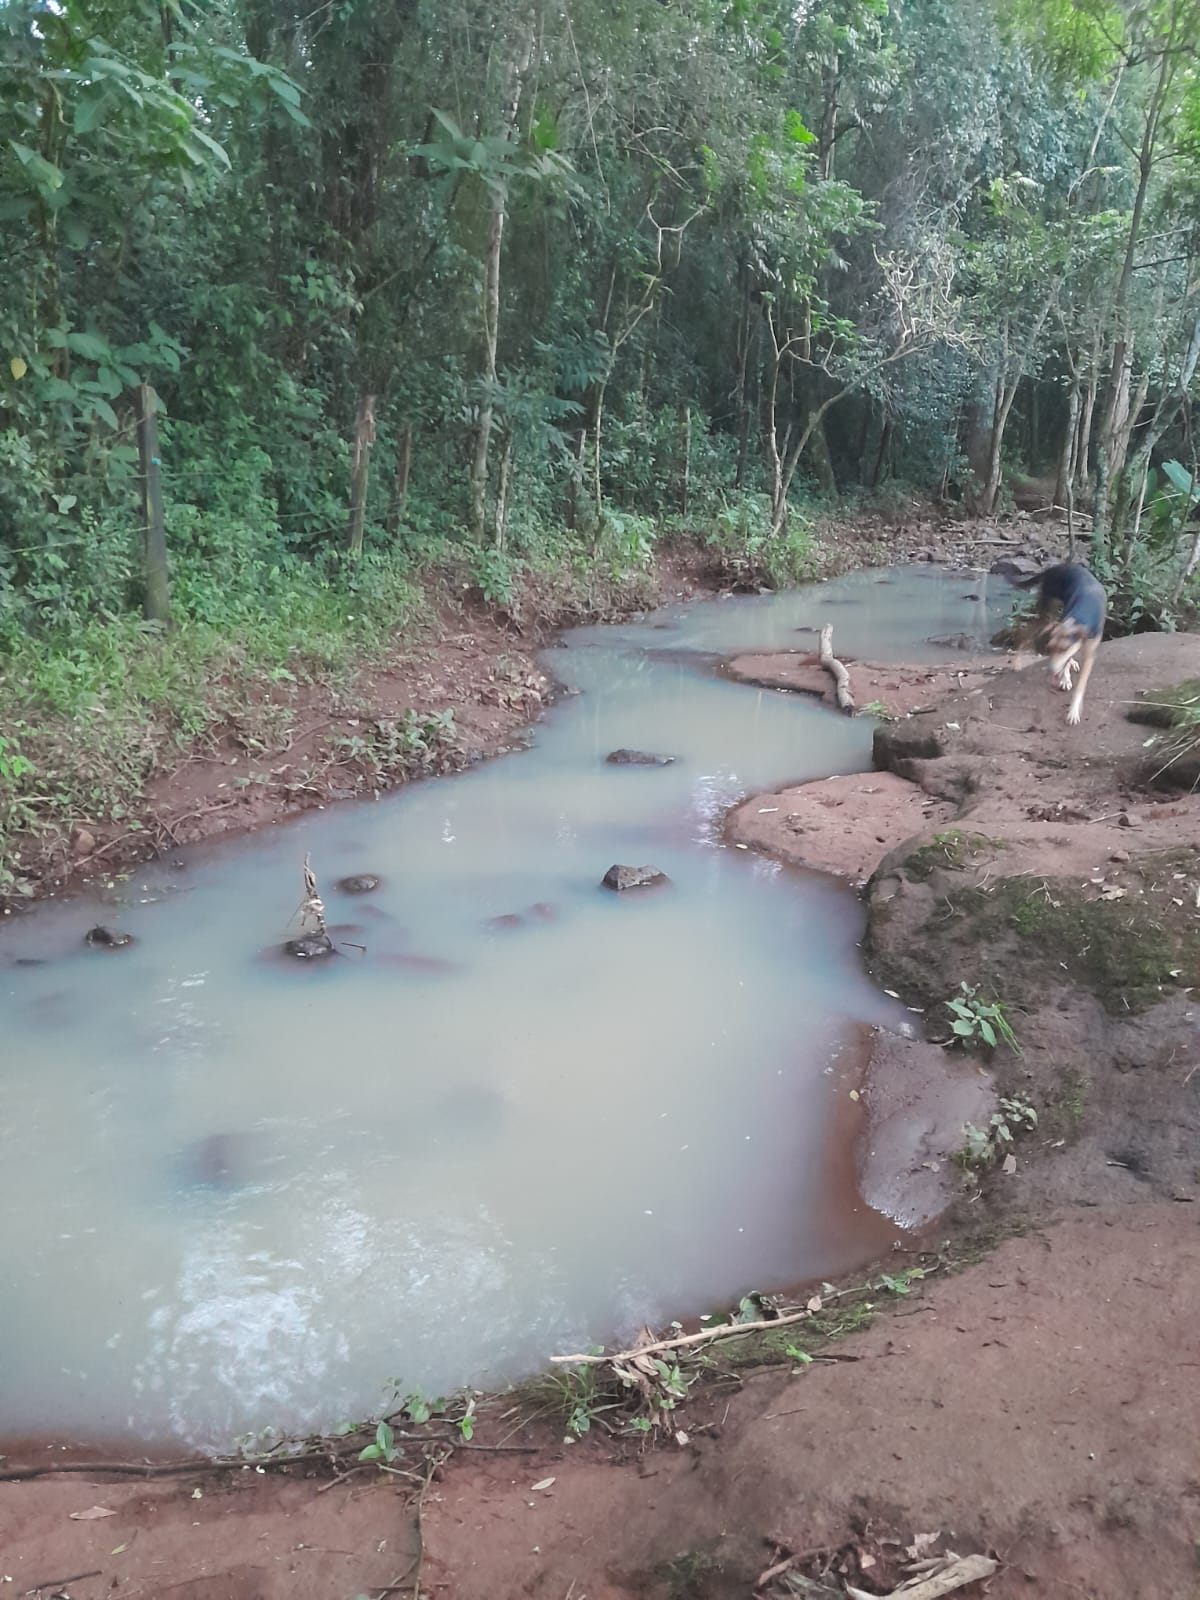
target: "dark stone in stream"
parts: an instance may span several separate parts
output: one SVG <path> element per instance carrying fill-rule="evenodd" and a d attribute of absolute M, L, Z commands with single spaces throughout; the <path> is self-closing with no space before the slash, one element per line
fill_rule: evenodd
<path fill-rule="evenodd" d="M 540 921 L 547 922 L 556 920 L 558 915 L 557 909 L 553 904 L 545 902 L 537 902 L 528 908 L 528 915 Z"/>
<path fill-rule="evenodd" d="M 360 895 L 370 893 L 379 888 L 382 881 L 379 876 L 367 873 L 348 876 L 338 880 L 335 886 L 340 892 L 351 895 Z"/>
<path fill-rule="evenodd" d="M 283 952 L 290 957 L 301 960 L 318 960 L 336 955 L 336 951 L 332 941 L 327 934 L 307 934 L 284 942 Z"/>
<path fill-rule="evenodd" d="M 1029 577 L 1041 570 L 1042 563 L 1030 556 L 1018 554 L 1000 556 L 994 561 L 989 569 L 989 574 L 1011 577 Z"/>
<path fill-rule="evenodd" d="M 86 944 L 93 948 L 112 949 L 121 949 L 131 946 L 134 942 L 133 936 L 98 924 L 88 931 L 85 937 Z"/>
<path fill-rule="evenodd" d="M 617 892 L 621 892 L 644 887 L 655 887 L 669 882 L 666 874 L 654 866 L 646 865 L 635 867 L 626 865 L 614 864 L 605 874 L 602 881 L 602 886 Z"/>
<path fill-rule="evenodd" d="M 676 757 L 622 748 L 611 752 L 606 758 L 607 764 L 639 766 L 664 766 L 676 762 Z"/>

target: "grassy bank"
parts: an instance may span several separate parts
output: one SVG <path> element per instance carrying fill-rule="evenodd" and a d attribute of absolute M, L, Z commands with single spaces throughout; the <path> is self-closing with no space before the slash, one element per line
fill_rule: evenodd
<path fill-rule="evenodd" d="M 336 553 L 317 560 L 263 553 L 263 540 L 216 539 L 191 517 L 172 556 L 172 626 L 166 631 L 95 597 L 46 622 L 30 607 L 0 620 L 0 798 L 0 895 L 12 901 L 37 893 L 47 860 L 64 858 L 71 838 L 146 829 L 146 785 L 225 740 L 262 759 L 287 749 L 316 692 L 328 706 L 352 700 L 370 712 L 369 676 L 435 644 L 471 608 L 502 620 L 517 653 L 563 623 L 619 616 L 658 600 L 661 574 L 679 560 L 721 586 L 781 585 L 817 575 L 836 558 L 800 516 L 785 539 L 768 540 L 761 508 L 751 502 L 697 530 L 614 516 L 590 537 L 562 536 L 522 555 L 442 541 L 432 547 L 367 553 L 355 563 Z M 354 750 L 383 786 L 428 763 L 424 724 Z M 447 716 L 447 708 L 414 705 L 414 713 Z"/>

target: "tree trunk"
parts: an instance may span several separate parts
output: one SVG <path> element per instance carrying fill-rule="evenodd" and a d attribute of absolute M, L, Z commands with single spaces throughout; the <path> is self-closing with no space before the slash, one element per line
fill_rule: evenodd
<path fill-rule="evenodd" d="M 748 381 L 750 352 L 752 339 L 750 294 L 748 284 L 745 289 L 742 314 L 739 326 L 739 350 L 737 396 L 739 433 L 735 488 L 740 490 L 744 487 L 751 419 L 751 412 Z"/>
<path fill-rule="evenodd" d="M 350 556 L 357 560 L 362 550 L 370 454 L 375 438 L 375 395 L 363 392 L 358 401 L 351 465 L 350 498 L 347 531 L 347 545 Z"/>
<path fill-rule="evenodd" d="M 890 447 L 894 426 L 892 416 L 889 414 L 884 417 L 881 428 L 878 448 L 870 483 L 871 490 L 878 489 L 882 481 Z"/>
<path fill-rule="evenodd" d="M 830 454 L 823 419 L 819 418 L 812 424 L 808 447 L 808 456 L 817 477 L 819 487 L 822 493 L 833 500 L 838 497 L 838 488 Z"/>
<path fill-rule="evenodd" d="M 402 430 L 397 443 L 393 487 L 386 520 L 385 529 L 388 539 L 392 541 L 396 539 L 407 498 L 411 464 L 412 424 L 406 424 Z"/>
<path fill-rule="evenodd" d="M 690 483 L 692 425 L 692 408 L 688 406 L 684 410 L 683 433 L 683 457 L 679 496 L 679 510 L 681 518 L 687 519 Z"/>
<path fill-rule="evenodd" d="M 474 542 L 482 544 L 485 526 L 490 444 L 495 417 L 494 394 L 497 375 L 502 247 L 507 213 L 508 181 L 498 179 L 492 184 L 484 262 L 484 286 L 481 310 L 483 328 L 482 371 L 483 389 L 473 449 L 469 483 L 469 528 Z M 507 64 L 499 126 L 502 136 L 511 137 L 516 132 L 524 80 L 534 50 L 534 23 L 527 18 Z"/>
<path fill-rule="evenodd" d="M 511 429 L 506 434 L 501 460 L 496 500 L 494 527 L 495 543 L 497 550 L 504 550 L 507 506 L 511 476 L 513 439 Z"/>
<path fill-rule="evenodd" d="M 500 300 L 500 267 L 507 202 L 507 186 L 501 186 L 493 196 L 490 212 L 485 262 L 485 281 L 483 303 L 484 340 L 482 377 L 484 386 L 477 423 L 470 475 L 469 527 L 473 539 L 477 544 L 482 542 L 485 521 L 490 439 L 494 420 L 493 392 L 496 380 Z"/>
<path fill-rule="evenodd" d="M 170 595 L 157 423 L 158 398 L 152 387 L 144 383 L 137 388 L 137 431 L 142 483 L 143 518 L 143 611 L 146 620 L 168 625 L 170 618 Z"/>
<path fill-rule="evenodd" d="M 1053 499 L 1054 508 L 1065 508 L 1068 503 L 1068 491 L 1072 481 L 1075 449 L 1077 444 L 1080 401 L 1080 391 L 1078 381 L 1072 385 L 1069 395 L 1067 418 L 1062 447 L 1060 454 Z"/>
<path fill-rule="evenodd" d="M 1091 475 L 1091 439 L 1098 394 L 1098 353 L 1090 369 L 1086 395 L 1080 417 L 1078 442 L 1076 451 L 1074 488 L 1077 496 L 1084 491 Z"/>

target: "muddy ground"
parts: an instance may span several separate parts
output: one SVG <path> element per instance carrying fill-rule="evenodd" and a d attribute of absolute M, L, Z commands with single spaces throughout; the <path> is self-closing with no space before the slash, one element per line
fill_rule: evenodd
<path fill-rule="evenodd" d="M 1145 635 L 1103 647 L 1080 727 L 1070 731 L 1044 666 L 1000 659 L 961 663 L 962 676 L 851 665 L 861 703 L 879 699 L 894 716 L 876 738 L 878 772 L 751 798 L 729 820 L 733 841 L 861 882 L 868 910 L 867 959 L 882 984 L 924 1013 L 925 1038 L 864 1037 L 867 1195 L 916 1225 L 949 1200 L 949 1212 L 882 1267 L 891 1278 L 920 1263 L 929 1275 L 892 1291 L 877 1270 L 830 1343 L 796 1338 L 818 1358 L 798 1366 L 781 1335 L 737 1362 L 735 1340 L 678 1411 L 675 1436 L 626 1437 L 617 1412 L 570 1445 L 549 1399 L 483 1403 L 476 1431 L 420 1490 L 428 1448 L 405 1444 L 398 1477 L 363 1469 L 333 1480 L 319 1461 L 281 1475 L 190 1471 L 151 1482 L 94 1469 L 0 1484 L 0 1577 L 16 1595 L 173 1596 L 194 1600 L 443 1594 L 456 1600 L 723 1600 L 727 1597 L 889 1593 L 915 1554 L 988 1552 L 999 1563 L 987 1594 L 1165 1600 L 1200 1595 L 1200 1060 L 1193 993 L 1200 980 L 1200 803 L 1187 788 L 1163 789 L 1155 730 L 1126 716 L 1139 694 L 1200 676 L 1200 640 Z M 962 981 L 1005 1005 L 1021 1051 L 949 1051 L 947 1000 Z M 1016 1130 L 1008 1161 L 960 1168 L 964 1120 L 985 1124 L 1001 1095 L 1037 1108 L 1037 1128 Z M 760 658 L 730 667 L 737 676 L 796 692 L 797 661 Z M 82 1461 L 45 1445 L 12 1450 L 0 1469 Z M 488 663 L 477 632 L 463 657 Z M 487 697 L 496 680 L 461 676 Z"/>

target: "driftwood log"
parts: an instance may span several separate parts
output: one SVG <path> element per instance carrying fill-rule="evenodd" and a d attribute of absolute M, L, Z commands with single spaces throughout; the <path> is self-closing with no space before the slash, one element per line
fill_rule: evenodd
<path fill-rule="evenodd" d="M 820 631 L 820 664 L 834 680 L 837 704 L 845 714 L 854 715 L 856 708 L 846 667 L 833 655 L 832 644 L 832 624 L 826 624 Z"/>

